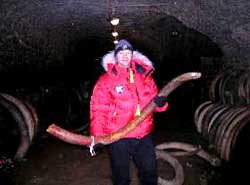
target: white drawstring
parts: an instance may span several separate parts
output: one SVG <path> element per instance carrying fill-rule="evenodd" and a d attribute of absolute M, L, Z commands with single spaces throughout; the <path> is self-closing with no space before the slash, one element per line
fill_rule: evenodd
<path fill-rule="evenodd" d="M 96 154 L 94 150 L 95 140 L 94 136 L 91 136 L 91 145 L 90 143 L 89 149 L 91 156 L 95 156 Z"/>

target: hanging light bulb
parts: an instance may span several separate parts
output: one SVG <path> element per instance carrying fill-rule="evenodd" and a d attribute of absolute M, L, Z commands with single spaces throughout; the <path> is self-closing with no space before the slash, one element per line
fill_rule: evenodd
<path fill-rule="evenodd" d="M 118 32 L 117 31 L 113 31 L 112 34 L 113 37 L 117 37 L 118 36 Z"/>
<path fill-rule="evenodd" d="M 113 26 L 115 26 L 119 24 L 119 18 L 112 18 L 110 22 Z"/>

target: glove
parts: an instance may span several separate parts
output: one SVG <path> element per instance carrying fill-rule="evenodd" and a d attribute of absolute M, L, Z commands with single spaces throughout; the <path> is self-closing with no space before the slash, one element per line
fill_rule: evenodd
<path fill-rule="evenodd" d="M 166 104 L 167 100 L 167 97 L 163 96 L 157 96 L 154 98 L 154 102 L 158 107 L 162 107 Z"/>

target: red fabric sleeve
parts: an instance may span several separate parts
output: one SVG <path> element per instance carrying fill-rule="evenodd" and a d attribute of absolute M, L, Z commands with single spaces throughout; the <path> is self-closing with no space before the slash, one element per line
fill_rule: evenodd
<path fill-rule="evenodd" d="M 92 97 L 91 95 L 90 110 L 90 134 L 94 136 L 100 136 L 104 134 L 103 127 L 103 125 L 107 124 L 107 117 L 109 109 L 109 100 L 108 89 L 105 85 L 104 81 L 105 81 L 103 77 L 101 77 L 97 82 L 93 90 Z"/>

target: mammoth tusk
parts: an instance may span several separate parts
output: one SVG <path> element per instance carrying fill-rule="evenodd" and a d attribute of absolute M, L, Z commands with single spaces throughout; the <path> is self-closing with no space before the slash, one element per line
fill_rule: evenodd
<path fill-rule="evenodd" d="M 212 165 L 215 166 L 219 166 L 221 164 L 221 160 L 217 156 L 210 154 L 200 147 L 198 145 L 198 147 L 191 144 L 184 143 L 180 142 L 166 142 L 168 143 L 163 143 L 156 146 L 155 148 L 159 150 L 174 149 L 178 149 L 186 151 L 186 155 L 195 154 L 200 157 L 207 161 Z M 175 155 L 175 153 L 172 154 Z M 185 155 L 184 152 L 183 155 Z"/>
<path fill-rule="evenodd" d="M 124 137 L 130 132 L 136 128 L 154 109 L 156 105 L 153 100 L 142 110 L 142 111 L 141 115 L 136 117 L 126 125 L 115 132 L 109 135 L 98 137 L 95 138 L 95 144 L 100 143 L 106 145 L 116 141 Z M 59 127 L 54 124 L 53 124 L 48 127 L 47 132 L 56 137 L 66 142 L 79 145 L 90 145 L 91 141 L 91 140 L 90 136 L 81 136 L 70 132 L 63 129 Z M 158 96 L 163 96 L 167 97 L 170 93 L 185 82 L 192 80 L 197 79 L 201 77 L 201 73 L 197 72 L 189 72 L 180 75 L 175 78 L 168 83 L 162 88 L 158 94 Z"/>
<path fill-rule="evenodd" d="M 10 97 L 9 95 L 7 96 L 1 93 L 0 94 L 0 104 L 9 111 L 17 123 L 18 128 L 20 135 L 20 141 L 19 146 L 14 157 L 14 159 L 18 160 L 22 158 L 26 153 L 30 145 L 31 140 L 30 139 L 30 134 L 27 126 L 25 122 L 26 120 L 26 118 L 22 111 L 20 111 L 20 107 L 19 103 L 10 101 L 9 97 Z"/>
<path fill-rule="evenodd" d="M 161 177 L 158 177 L 158 184 L 161 185 L 182 185 L 184 182 L 184 170 L 181 164 L 177 159 L 166 152 L 165 151 L 161 151 L 156 149 L 156 153 L 157 159 L 162 159 L 166 161 L 174 168 L 175 172 L 175 178 L 174 178 L 170 180 L 166 180 Z"/>

